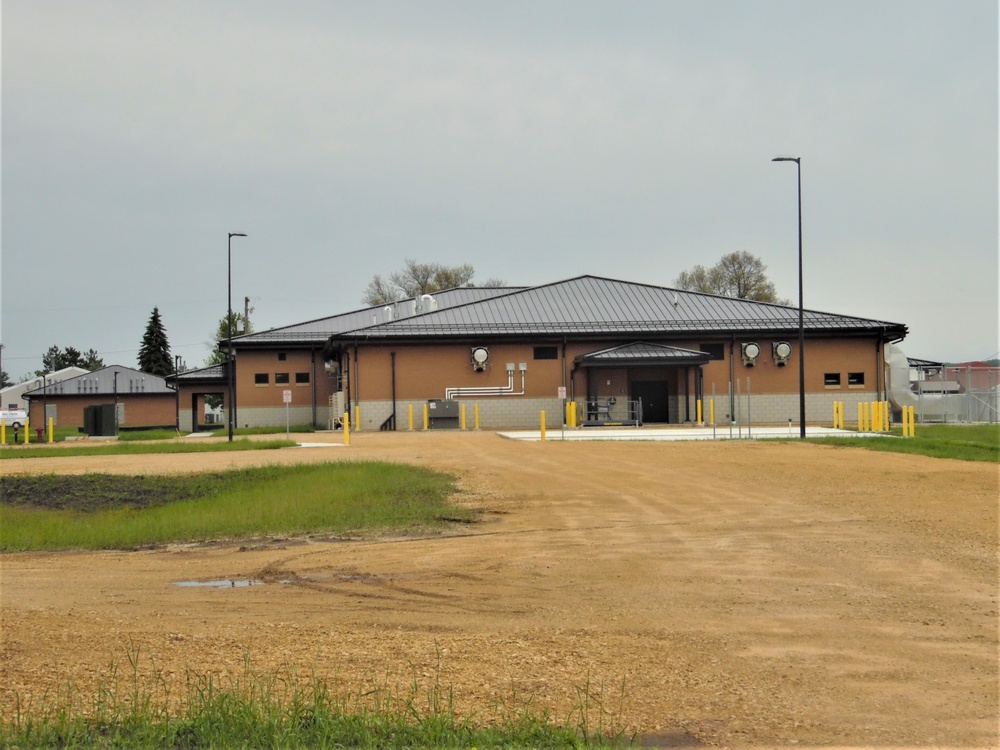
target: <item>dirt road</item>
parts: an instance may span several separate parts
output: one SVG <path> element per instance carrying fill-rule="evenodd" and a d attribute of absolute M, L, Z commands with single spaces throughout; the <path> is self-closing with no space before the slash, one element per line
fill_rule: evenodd
<path fill-rule="evenodd" d="M 140 668 L 180 680 L 186 668 L 202 673 L 240 673 L 246 657 L 260 670 L 283 668 L 330 677 L 343 686 L 433 684 L 452 686 L 459 710 L 489 716 L 497 703 L 513 706 L 530 696 L 559 720 L 579 725 L 581 708 L 589 709 L 589 726 L 621 729 L 661 742 L 682 738 L 735 747 L 785 745 L 993 747 L 997 745 L 997 466 L 794 444 L 749 443 L 519 443 L 487 433 L 354 434 L 353 446 L 215 455 L 4 461 L 3 471 L 166 473 L 275 462 L 381 459 L 419 463 L 457 473 L 464 489 L 462 502 L 484 509 L 483 521 L 434 538 L 336 542 L 300 539 L 121 552 L 2 555 L 0 705 L 9 716 L 16 693 L 28 701 L 70 678 L 84 689 L 113 661 L 124 662 L 128 642 L 140 649 Z M 176 582 L 261 578 L 265 584 L 239 588 L 183 587 Z"/>

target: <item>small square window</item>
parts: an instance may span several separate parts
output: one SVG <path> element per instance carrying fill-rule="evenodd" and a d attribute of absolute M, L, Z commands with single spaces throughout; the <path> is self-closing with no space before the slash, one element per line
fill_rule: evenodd
<path fill-rule="evenodd" d="M 838 371 L 837 373 L 824 373 L 824 385 L 827 387 L 839 387 L 841 384 L 841 375 Z"/>
<path fill-rule="evenodd" d="M 255 373 L 254 378 L 255 385 L 268 385 L 270 381 L 270 377 L 268 373 Z"/>
<path fill-rule="evenodd" d="M 309 372 L 295 372 L 295 383 L 298 385 L 307 385 L 310 381 L 310 376 Z"/>
<path fill-rule="evenodd" d="M 707 344 L 699 344 L 699 350 L 709 355 L 710 360 L 723 360 L 725 357 L 725 345 L 720 343 L 711 343 Z"/>
<path fill-rule="evenodd" d="M 558 359 L 558 348 L 555 346 L 536 346 L 534 349 L 534 360 L 554 360 Z"/>
<path fill-rule="evenodd" d="M 275 385 L 282 385 L 289 384 L 290 380 L 289 373 L 285 372 L 281 373 L 275 373 Z"/>
<path fill-rule="evenodd" d="M 279 362 L 280 361 L 285 361 L 287 357 L 286 353 L 282 352 L 279 352 L 277 356 Z"/>
<path fill-rule="evenodd" d="M 848 372 L 848 386 L 863 386 L 865 383 L 865 372 Z"/>

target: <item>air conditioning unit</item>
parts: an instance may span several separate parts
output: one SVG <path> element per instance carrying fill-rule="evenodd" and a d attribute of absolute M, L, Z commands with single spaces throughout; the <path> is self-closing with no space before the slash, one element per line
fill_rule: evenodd
<path fill-rule="evenodd" d="M 742 360 L 745 366 L 750 367 L 754 367 L 761 352 L 759 345 L 754 342 L 741 344 L 741 352 Z"/>
<path fill-rule="evenodd" d="M 775 365 L 782 366 L 786 365 L 790 356 L 792 350 L 790 344 L 784 340 L 780 342 L 774 342 L 772 345 L 772 352 Z"/>

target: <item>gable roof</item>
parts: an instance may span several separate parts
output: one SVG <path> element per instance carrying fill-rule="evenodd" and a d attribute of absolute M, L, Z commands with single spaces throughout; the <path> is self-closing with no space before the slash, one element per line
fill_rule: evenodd
<path fill-rule="evenodd" d="M 129 367 L 117 365 L 112 365 L 94 371 L 26 392 L 23 396 L 30 398 L 46 396 L 50 397 L 65 395 L 109 395 L 117 393 L 118 396 L 167 394 L 175 395 L 175 390 L 167 385 L 164 378 Z"/>
<path fill-rule="evenodd" d="M 790 332 L 798 330 L 798 308 L 774 304 L 686 291 L 587 275 L 550 284 L 505 293 L 484 300 L 332 335 L 331 342 L 363 335 L 369 339 L 410 339 L 461 336 L 510 336 L 556 334 L 565 336 L 626 335 L 639 337 L 768 332 Z M 849 334 L 854 333 L 879 333 L 888 340 L 898 340 L 906 336 L 906 325 L 896 323 L 807 310 L 803 314 L 804 328 L 811 333 Z"/>
<path fill-rule="evenodd" d="M 649 365 L 654 364 L 706 364 L 711 357 L 705 352 L 646 342 L 634 342 L 581 355 L 575 358 L 576 363 L 591 366 L 633 364 Z"/>
<path fill-rule="evenodd" d="M 282 345 L 323 345 L 331 335 L 379 324 L 388 320 L 384 310 L 391 307 L 393 316 L 429 314 L 425 311 L 408 312 L 407 305 L 414 306 L 420 300 L 413 297 L 384 305 L 368 307 L 336 315 L 263 331 L 233 337 L 234 348 Z M 434 292 L 432 296 L 437 310 L 473 303 L 522 289 L 526 287 L 461 287 Z"/>

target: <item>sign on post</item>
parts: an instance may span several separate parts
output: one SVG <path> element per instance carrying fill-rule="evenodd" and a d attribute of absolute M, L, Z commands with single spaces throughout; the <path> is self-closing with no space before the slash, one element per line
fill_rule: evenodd
<path fill-rule="evenodd" d="M 290 404 L 292 401 L 292 390 L 283 390 L 283 401 L 286 406 L 286 439 L 289 439 L 290 427 Z"/>

